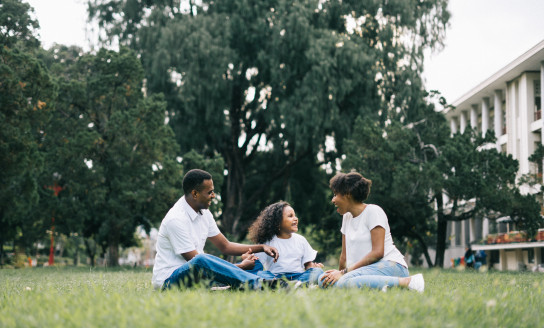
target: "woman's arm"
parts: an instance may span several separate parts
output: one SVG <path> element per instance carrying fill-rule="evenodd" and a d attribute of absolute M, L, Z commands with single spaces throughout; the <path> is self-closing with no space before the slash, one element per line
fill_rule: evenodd
<path fill-rule="evenodd" d="M 385 234 L 385 230 L 382 226 L 377 226 L 370 231 L 371 235 L 372 249 L 366 256 L 356 263 L 347 269 L 346 272 L 354 270 L 358 268 L 372 264 L 378 261 L 383 258 L 384 254 Z"/>
<path fill-rule="evenodd" d="M 339 270 L 330 270 L 326 271 L 321 280 L 323 281 L 323 286 L 326 287 L 333 284 L 341 278 L 345 273 L 376 262 L 383 258 L 384 254 L 385 230 L 382 226 L 377 226 L 370 231 L 371 235 L 372 249 L 365 257 L 350 267 L 346 267 L 345 246 L 345 237 L 343 234 L 342 245 L 342 254 L 340 258 Z"/>
<path fill-rule="evenodd" d="M 346 266 L 346 251 L 345 240 L 345 236 L 346 235 L 342 234 L 342 249 L 339 261 L 339 270 L 341 270 L 345 268 Z"/>

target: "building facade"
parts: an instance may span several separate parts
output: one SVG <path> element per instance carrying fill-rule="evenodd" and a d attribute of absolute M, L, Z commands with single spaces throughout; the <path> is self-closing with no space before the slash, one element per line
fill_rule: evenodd
<path fill-rule="evenodd" d="M 498 150 L 512 155 L 519 163 L 518 177 L 528 174 L 534 174 L 542 182 L 542 166 L 530 162 L 529 158 L 544 140 L 544 122 L 542 115 L 544 85 L 544 40 L 496 73 L 469 91 L 453 103 L 454 108 L 444 113 L 450 125 L 452 133 L 463 132 L 468 126 L 482 134 L 493 133 L 497 139 L 496 146 Z M 507 218 L 495 221 L 471 219 L 463 222 L 450 222 L 448 226 L 449 246 L 444 259 L 450 259 L 462 257 L 467 246 L 471 244 L 473 250 L 482 250 L 486 252 L 488 265 L 499 270 L 537 269 L 544 261 L 544 240 L 528 243 L 525 238 L 513 237 L 521 235 Z M 539 192 L 538 188 L 523 186 L 520 191 L 525 194 Z"/>

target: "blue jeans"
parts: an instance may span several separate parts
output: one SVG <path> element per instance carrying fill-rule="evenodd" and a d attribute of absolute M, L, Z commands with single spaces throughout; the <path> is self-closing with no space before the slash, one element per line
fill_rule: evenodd
<path fill-rule="evenodd" d="M 342 276 L 333 286 L 337 288 L 360 288 L 364 287 L 380 289 L 385 286 L 392 287 L 399 286 L 399 277 L 408 277 L 409 273 L 408 269 L 400 264 L 392 261 L 381 260 L 370 265 L 359 268 L 349 272 Z M 319 286 L 323 288 L 321 279 L 323 275 L 319 276 Z"/>
<path fill-rule="evenodd" d="M 163 284 L 163 290 L 170 289 L 172 285 L 177 286 L 182 286 L 190 287 L 202 280 L 229 285 L 235 288 L 245 284 L 251 289 L 257 289 L 261 287 L 262 278 L 249 272 L 244 271 L 233 264 L 215 256 L 207 254 L 199 254 L 192 259 L 175 270 L 170 277 L 165 280 Z"/>
<path fill-rule="evenodd" d="M 256 259 L 254 268 L 246 271 L 257 275 L 267 280 L 278 279 L 284 278 L 291 281 L 294 280 L 300 281 L 304 283 L 317 283 L 317 280 L 320 275 L 323 274 L 323 270 L 320 268 L 311 268 L 301 273 L 279 273 L 275 274 L 269 271 L 265 271 L 262 263 Z"/>
<path fill-rule="evenodd" d="M 279 279 L 284 278 L 291 281 L 294 280 L 300 281 L 304 283 L 317 283 L 318 277 L 323 274 L 323 270 L 319 268 L 311 268 L 301 273 L 277 273 L 275 274 L 269 271 L 261 271 L 256 274 L 265 279 L 275 279 L 275 278 Z"/>

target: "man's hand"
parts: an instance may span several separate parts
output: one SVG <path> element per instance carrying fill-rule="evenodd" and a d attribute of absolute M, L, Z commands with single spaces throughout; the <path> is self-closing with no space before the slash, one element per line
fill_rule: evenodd
<path fill-rule="evenodd" d="M 322 276 L 321 280 L 323 283 L 323 287 L 326 288 L 333 285 L 335 283 L 343 276 L 342 272 L 338 270 L 327 270 L 323 276 Z"/>
<path fill-rule="evenodd" d="M 263 245 L 263 250 L 265 253 L 273 258 L 274 258 L 274 262 L 277 262 L 277 260 L 279 256 L 279 254 L 276 248 L 267 245 Z"/>

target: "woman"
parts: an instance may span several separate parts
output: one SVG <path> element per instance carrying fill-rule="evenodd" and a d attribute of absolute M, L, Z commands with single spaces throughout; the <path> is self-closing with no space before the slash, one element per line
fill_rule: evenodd
<path fill-rule="evenodd" d="M 330 187 L 334 194 L 332 201 L 337 208 L 337 212 L 343 215 L 342 229 L 342 249 L 338 270 L 328 270 L 319 278 L 319 284 L 325 288 L 332 286 L 343 288 L 348 287 L 367 287 L 385 290 L 389 287 L 403 287 L 423 292 L 424 288 L 424 280 L 421 274 L 410 276 L 403 256 L 394 245 L 391 234 L 386 214 L 379 206 L 363 203 L 369 196 L 372 181 L 355 172 L 345 174 L 340 172 L 330 180 Z"/>

